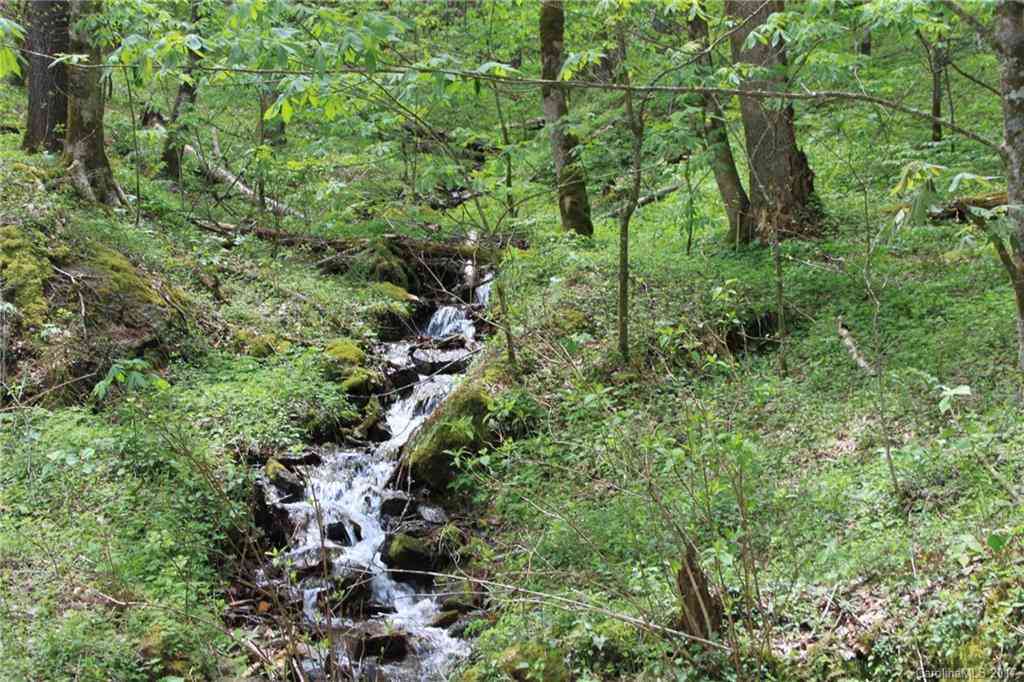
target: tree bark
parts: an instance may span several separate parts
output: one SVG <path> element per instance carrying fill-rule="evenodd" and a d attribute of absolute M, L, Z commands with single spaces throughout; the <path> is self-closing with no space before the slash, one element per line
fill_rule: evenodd
<path fill-rule="evenodd" d="M 28 108 L 25 133 L 21 146 L 27 151 L 34 152 L 43 149 L 54 152 L 61 149 L 63 142 L 63 129 L 67 121 L 68 101 L 68 81 L 65 64 L 53 64 L 54 55 L 69 52 L 69 6 L 67 0 L 30 0 L 25 9 L 28 26 L 26 40 L 28 68 Z"/>
<path fill-rule="evenodd" d="M 939 119 L 942 115 L 943 78 L 947 61 L 947 51 L 941 40 L 933 44 L 928 41 L 920 31 L 916 31 L 916 35 L 925 50 L 925 54 L 932 80 L 931 100 L 932 130 L 932 142 L 938 142 L 942 140 L 942 125 L 940 121 L 933 119 Z"/>
<path fill-rule="evenodd" d="M 268 120 L 264 118 L 267 111 L 274 103 L 278 96 L 276 91 L 272 89 L 261 89 L 260 94 L 260 133 L 262 141 L 273 146 L 280 146 L 286 144 L 286 125 L 282 117 L 279 115 L 272 119 Z"/>
<path fill-rule="evenodd" d="M 743 186 L 730 145 L 723 110 L 716 96 L 712 94 L 700 95 L 703 112 L 701 124 L 701 135 L 710 154 L 713 172 L 729 222 L 728 242 L 735 243 L 748 241 L 756 229 L 748 196 Z M 708 23 L 697 13 L 690 21 L 688 29 L 689 37 L 705 50 L 708 44 Z M 698 57 L 697 63 L 704 71 L 710 71 L 713 65 L 710 53 L 705 51 Z"/>
<path fill-rule="evenodd" d="M 644 126 L 643 111 L 637 112 L 634 106 L 632 90 L 628 89 L 630 84 L 630 75 L 625 63 L 626 52 L 625 33 L 621 25 L 618 31 L 617 50 L 622 61 L 621 69 L 623 83 L 628 87 L 624 92 L 624 105 L 627 123 L 633 137 L 632 154 L 632 181 L 619 216 L 619 262 L 618 285 L 618 350 L 623 362 L 629 362 L 629 337 L 628 332 L 629 310 L 629 231 L 630 221 L 639 203 L 642 174 Z"/>
<path fill-rule="evenodd" d="M 174 102 L 168 126 L 168 131 L 163 151 L 162 158 L 164 165 L 164 174 L 174 180 L 181 180 L 181 164 L 184 153 L 184 138 L 187 132 L 187 126 L 180 123 L 181 116 L 185 114 L 194 106 L 197 92 L 194 77 L 194 68 L 200 55 L 189 49 L 189 58 L 183 79 L 179 85 L 178 91 Z M 199 22 L 199 0 L 191 0 L 190 5 L 190 21 L 194 32 Z"/>
<path fill-rule="evenodd" d="M 750 227 L 754 225 L 769 239 L 777 228 L 781 237 L 816 230 L 821 216 L 814 197 L 814 177 L 805 155 L 797 145 L 794 124 L 794 111 L 791 104 L 741 96 L 740 100 L 750 172 L 749 197 L 754 220 L 737 234 L 737 243 L 749 243 L 756 236 Z M 726 13 L 737 23 L 738 28 L 730 36 L 733 59 L 737 65 L 746 64 L 768 72 L 743 81 L 740 90 L 786 90 L 788 85 L 785 45 L 780 39 L 776 44 L 756 42 L 748 48 L 744 45 L 751 32 L 764 24 L 771 15 L 784 9 L 783 0 L 772 0 L 762 3 L 739 0 L 727 0 L 725 4 Z"/>
<path fill-rule="evenodd" d="M 546 84 L 541 87 L 544 116 L 551 129 L 551 143 L 556 172 L 560 214 L 563 228 L 587 236 L 593 234 L 585 171 L 575 153 L 578 142 L 575 136 L 565 130 L 562 119 L 569 113 L 564 88 Z M 542 69 L 542 79 L 557 80 L 562 64 L 562 52 L 564 41 L 564 8 L 561 0 L 542 0 L 540 16 L 540 30 Z"/>
<path fill-rule="evenodd" d="M 863 32 L 857 44 L 857 50 L 859 54 L 866 56 L 870 56 L 872 51 L 872 33 L 870 28 L 866 28 Z"/>
<path fill-rule="evenodd" d="M 692 545 L 688 545 L 683 555 L 682 562 L 676 576 L 676 581 L 682 608 L 680 623 L 681 630 L 689 635 L 703 639 L 711 639 L 721 626 L 723 618 L 723 606 L 721 600 L 711 594 L 707 577 L 700 565 L 698 556 Z"/>
<path fill-rule="evenodd" d="M 998 6 L 995 39 L 1001 70 L 1001 84 L 1004 133 L 1002 152 L 1007 175 L 1008 203 L 1007 214 L 1013 227 L 1011 264 L 1004 260 L 1013 283 L 1017 309 L 1018 355 L 1018 367 L 1024 373 L 1024 99 L 1020 95 L 1024 90 L 1024 4 L 1011 0 L 1002 0 Z"/>
<path fill-rule="evenodd" d="M 100 47 L 82 23 L 99 12 L 99 2 L 95 0 L 71 0 L 70 52 L 88 56 L 83 63 L 68 67 L 69 103 L 65 147 L 65 161 L 71 181 L 79 192 L 88 200 L 110 205 L 120 205 L 126 199 L 113 174 L 105 150 L 104 116 L 105 102 L 101 79 L 102 73 L 102 59 Z"/>

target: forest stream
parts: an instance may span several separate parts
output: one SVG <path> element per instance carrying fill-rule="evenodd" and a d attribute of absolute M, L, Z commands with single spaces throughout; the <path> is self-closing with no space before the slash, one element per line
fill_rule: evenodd
<path fill-rule="evenodd" d="M 429 574 L 429 560 L 415 569 L 416 549 L 389 548 L 396 537 L 423 537 L 448 522 L 446 511 L 399 486 L 402 450 L 423 423 L 442 405 L 479 345 L 474 315 L 488 304 L 490 279 L 477 283 L 471 263 L 466 265 L 468 301 L 435 305 L 426 323 L 414 325 L 403 339 L 382 343 L 378 350 L 392 390 L 380 397 L 384 414 L 363 445 L 327 445 L 314 456 L 285 463 L 285 474 L 261 481 L 270 513 L 284 518 L 290 532 L 286 549 L 260 571 L 261 588 L 284 595 L 288 602 L 302 604 L 304 626 L 332 645 L 308 649 L 302 664 L 306 679 L 321 679 L 338 671 L 357 680 L 437 680 L 470 653 L 468 644 L 450 632 L 459 626 L 442 607 L 445 595 L 434 590 Z"/>

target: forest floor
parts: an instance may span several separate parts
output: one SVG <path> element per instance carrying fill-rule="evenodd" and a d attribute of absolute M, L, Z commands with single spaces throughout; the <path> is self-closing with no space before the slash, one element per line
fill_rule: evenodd
<path fill-rule="evenodd" d="M 632 360 L 623 364 L 615 353 L 616 231 L 607 218 L 589 243 L 559 235 L 550 206 L 529 217 L 529 249 L 509 249 L 502 264 L 517 364 L 499 360 L 505 338 L 490 339 L 506 387 L 490 396 L 491 447 L 452 454 L 459 472 L 451 488 L 471 523 L 470 559 L 458 571 L 490 580 L 489 619 L 475 629 L 475 652 L 462 679 L 736 679 L 906 679 L 959 670 L 1024 669 L 1024 575 L 1020 489 L 1024 432 L 1016 397 L 1014 307 L 1005 275 L 985 242 L 953 222 L 894 228 L 890 193 L 902 165 L 923 150 L 949 169 L 989 173 L 994 162 L 950 141 L 928 147 L 901 134 L 861 153 L 824 133 L 828 111 L 802 116 L 828 222 L 822 237 L 782 244 L 786 334 L 779 342 L 775 268 L 768 249 L 734 250 L 718 239 L 719 222 L 688 236 L 681 201 L 650 205 L 637 218 L 632 258 Z M 18 312 L 34 311 L 34 332 L 5 347 L 22 369 L 7 385 L 0 426 L 0 680 L 242 679 L 253 668 L 245 642 L 257 635 L 230 618 L 240 608 L 229 586 L 240 563 L 239 536 L 249 531 L 253 465 L 271 453 L 298 452 L 353 425 L 359 408 L 330 371 L 324 347 L 340 337 L 369 347 L 389 320 L 410 314 L 409 303 L 359 269 L 325 276 L 314 253 L 253 238 L 227 239 L 196 227 L 196 216 L 240 222 L 195 179 L 184 194 L 128 160 L 133 146 L 130 118 L 114 109 L 112 154 L 120 180 L 140 204 L 113 212 L 83 205 L 62 178 L 59 158 L 22 154 L 16 134 L 0 134 L 0 264 L 20 277 Z M 739 664 L 658 631 L 678 624 L 675 573 L 689 538 L 722 591 L 744 656 Z M 0 124 L 21 121 L 21 92 L 1 87 Z M 394 227 L 384 222 L 342 228 L 345 236 L 371 236 Z M 855 364 L 839 324 L 871 367 L 871 373 Z M 80 388 L 104 379 L 112 388 L 105 397 Z"/>

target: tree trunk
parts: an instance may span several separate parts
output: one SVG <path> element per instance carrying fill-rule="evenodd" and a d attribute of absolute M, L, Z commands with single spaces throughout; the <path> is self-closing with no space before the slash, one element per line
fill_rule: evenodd
<path fill-rule="evenodd" d="M 542 99 L 545 118 L 551 129 L 551 143 L 556 172 L 560 214 L 563 228 L 588 236 L 593 233 L 589 202 L 586 189 L 586 176 L 582 165 L 575 155 L 574 150 L 578 143 L 575 137 L 564 129 L 562 120 L 567 114 L 568 110 L 564 88 L 545 84 L 542 88 Z M 543 0 L 540 15 L 540 26 L 542 77 L 546 80 L 557 80 L 562 62 L 562 51 L 564 40 L 564 8 L 561 0 Z"/>
<path fill-rule="evenodd" d="M 933 117 L 932 128 L 932 142 L 938 142 L 942 140 L 942 124 L 936 119 L 940 119 L 942 115 L 943 79 L 945 67 L 946 49 L 942 43 L 937 43 L 932 50 L 931 57 L 932 92 L 931 113 Z"/>
<path fill-rule="evenodd" d="M 54 152 L 60 150 L 63 142 L 63 129 L 67 121 L 68 101 L 67 95 L 68 85 L 67 73 L 64 64 L 52 64 L 54 55 L 69 52 L 69 8 L 67 0 L 31 0 L 25 9 L 28 26 L 26 40 L 28 68 L 28 108 L 25 133 L 21 146 L 27 151 L 35 152 L 41 149 Z"/>
<path fill-rule="evenodd" d="M 941 41 L 931 44 L 920 31 L 916 31 L 916 36 L 924 49 L 926 59 L 932 79 L 931 104 L 932 126 L 932 142 L 938 142 L 942 140 L 942 123 L 936 119 L 941 118 L 942 109 L 943 78 L 946 62 L 946 49 Z"/>
<path fill-rule="evenodd" d="M 704 142 L 710 153 L 713 172 L 729 222 L 728 242 L 736 243 L 749 241 L 755 230 L 755 225 L 751 211 L 749 198 L 743 187 L 732 152 L 722 108 L 716 96 L 712 94 L 700 95 L 703 112 L 701 131 Z M 708 43 L 708 28 L 704 19 L 697 13 L 689 23 L 689 37 L 704 50 Z M 698 58 L 698 63 L 705 71 L 710 71 L 713 65 L 710 52 L 703 52 Z"/>
<path fill-rule="evenodd" d="M 1014 284 L 1014 291 L 1017 305 L 1018 367 L 1024 373 L 1024 99 L 1018 94 L 1024 91 L 1024 5 L 1010 0 L 1004 0 L 998 5 L 995 39 L 999 49 L 1004 135 L 1002 150 L 1007 177 L 1008 203 L 1007 213 L 1013 228 L 1010 241 L 1013 248 L 1011 280 Z"/>
<path fill-rule="evenodd" d="M 703 639 L 711 639 L 721 626 L 723 617 L 723 606 L 721 600 L 711 594 L 707 577 L 700 565 L 697 554 L 692 545 L 688 545 L 682 559 L 681 565 L 676 576 L 676 581 L 682 608 L 680 627 L 686 634 Z"/>
<path fill-rule="evenodd" d="M 870 28 L 866 28 L 863 32 L 857 44 L 857 50 L 860 55 L 871 56 L 872 46 L 872 33 Z"/>
<path fill-rule="evenodd" d="M 741 97 L 740 101 L 750 170 L 749 195 L 754 224 L 769 238 L 777 228 L 781 237 L 815 230 L 822 219 L 814 198 L 814 176 L 803 153 L 797 145 L 794 124 L 794 111 L 791 104 L 752 97 Z M 735 64 L 748 64 L 768 70 L 767 74 L 744 80 L 740 89 L 763 90 L 786 90 L 789 82 L 785 73 L 787 62 L 784 42 L 780 40 L 774 44 L 757 42 L 747 49 L 744 44 L 751 31 L 764 24 L 769 16 L 784 9 L 783 0 L 772 0 L 762 3 L 739 0 L 726 0 L 725 11 L 739 26 L 730 36 L 733 58 Z M 736 242 L 743 243 L 751 241 L 755 236 L 749 228 L 739 232 Z"/>
<path fill-rule="evenodd" d="M 196 99 L 196 86 L 193 78 L 195 65 L 198 60 L 198 54 L 189 49 L 189 60 L 185 73 L 185 77 L 179 85 L 178 91 L 174 102 L 168 127 L 168 131 L 162 155 L 165 176 L 180 182 L 181 174 L 181 163 L 184 152 L 184 138 L 187 132 L 187 126 L 180 123 L 180 118 L 192 108 Z M 199 19 L 199 0 L 191 0 L 190 5 L 190 18 L 192 29 L 195 32 Z"/>
<path fill-rule="evenodd" d="M 618 349 L 623 362 L 629 362 L 629 338 L 628 331 L 629 309 L 629 227 L 631 218 L 638 205 L 642 180 L 643 146 L 644 130 L 643 111 L 637 112 L 634 105 L 629 72 L 625 64 L 626 53 L 625 30 L 620 24 L 618 31 L 617 50 L 621 60 L 622 82 L 627 88 L 624 93 L 624 105 L 627 123 L 633 137 L 632 154 L 632 182 L 619 216 L 619 242 L 618 305 Z"/>
<path fill-rule="evenodd" d="M 286 125 L 280 114 L 272 119 L 268 120 L 264 118 L 267 110 L 273 105 L 277 98 L 277 93 L 273 90 L 260 90 L 260 121 L 261 139 L 268 144 L 274 146 L 280 146 L 286 144 Z"/>
<path fill-rule="evenodd" d="M 70 52 L 88 56 L 81 65 L 69 65 L 68 72 L 69 96 L 68 118 L 65 143 L 65 160 L 70 178 L 76 188 L 86 199 L 110 205 L 120 205 L 125 198 L 113 175 L 105 150 L 104 120 L 105 104 L 102 83 L 102 58 L 100 48 L 83 25 L 83 21 L 99 12 L 99 0 L 71 0 Z"/>

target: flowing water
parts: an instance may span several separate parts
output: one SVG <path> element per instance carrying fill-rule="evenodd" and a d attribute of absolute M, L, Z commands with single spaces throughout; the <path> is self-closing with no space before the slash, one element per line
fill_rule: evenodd
<path fill-rule="evenodd" d="M 473 304 L 439 306 L 416 338 L 385 344 L 381 351 L 386 371 L 397 385 L 409 384 L 395 395 L 382 420 L 386 433 L 365 446 L 325 448 L 318 464 L 293 468 L 302 482 L 302 492 L 276 484 L 264 483 L 268 505 L 286 512 L 290 529 L 289 546 L 279 559 L 297 579 L 278 578 L 278 585 L 297 602 L 301 601 L 305 628 L 318 633 L 333 633 L 342 644 L 308 657 L 303 666 L 308 679 L 322 679 L 332 671 L 342 671 L 340 679 L 429 681 L 444 679 L 447 672 L 469 653 L 469 645 L 433 623 L 440 613 L 438 597 L 425 585 L 405 581 L 389 570 L 381 556 L 393 522 L 384 508 L 390 500 L 403 499 L 407 508 L 415 509 L 421 524 L 442 523 L 446 518 L 444 511 L 391 489 L 402 447 L 447 397 L 478 344 L 469 309 L 486 304 L 490 286 L 488 281 L 472 290 Z M 343 606 L 332 606 L 341 585 L 361 598 L 359 610 L 353 615 Z"/>

